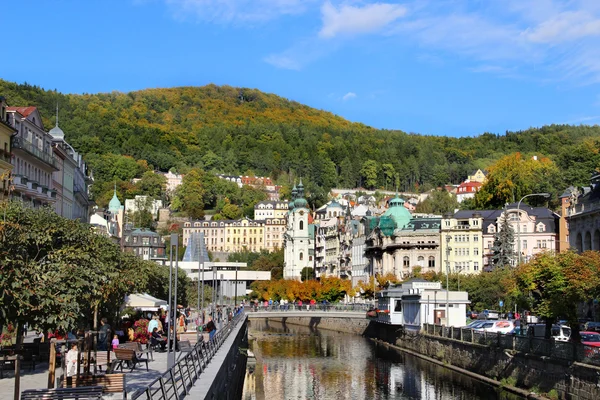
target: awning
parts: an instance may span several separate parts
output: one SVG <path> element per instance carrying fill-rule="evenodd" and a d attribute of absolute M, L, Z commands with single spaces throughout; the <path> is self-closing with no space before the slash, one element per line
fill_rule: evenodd
<path fill-rule="evenodd" d="M 126 296 L 124 306 L 143 310 L 143 311 L 150 310 L 156 310 L 159 308 L 166 308 L 168 305 L 167 301 L 156 298 L 146 293 L 140 294 L 133 294 Z"/>

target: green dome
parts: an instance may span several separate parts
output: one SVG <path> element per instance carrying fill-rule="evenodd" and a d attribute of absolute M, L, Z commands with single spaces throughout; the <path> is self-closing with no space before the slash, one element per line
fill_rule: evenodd
<path fill-rule="evenodd" d="M 299 198 L 294 201 L 295 205 L 294 203 L 295 208 L 308 208 L 308 203 L 306 199 L 302 198 Z"/>
<path fill-rule="evenodd" d="M 108 206 L 109 212 L 113 213 L 114 214 L 118 213 L 121 208 L 121 203 L 117 197 L 116 188 L 115 189 L 114 194 L 112 199 L 110 201 Z"/>
<path fill-rule="evenodd" d="M 392 218 L 395 224 L 395 229 L 401 229 L 408 224 L 412 217 L 410 213 L 403 205 L 403 201 L 398 196 L 390 201 L 390 206 L 388 210 L 383 214 L 383 216 Z"/>

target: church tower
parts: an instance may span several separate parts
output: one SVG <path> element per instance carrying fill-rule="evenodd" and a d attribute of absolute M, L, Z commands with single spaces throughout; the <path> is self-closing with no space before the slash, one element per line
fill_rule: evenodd
<path fill-rule="evenodd" d="M 302 269 L 306 267 L 313 268 L 314 236 L 309 225 L 309 217 L 310 211 L 308 203 L 304 197 L 304 188 L 301 179 L 299 185 L 294 187 L 292 191 L 292 199 L 289 204 L 289 208 L 284 246 L 285 246 L 283 275 L 284 279 L 300 279 Z"/>

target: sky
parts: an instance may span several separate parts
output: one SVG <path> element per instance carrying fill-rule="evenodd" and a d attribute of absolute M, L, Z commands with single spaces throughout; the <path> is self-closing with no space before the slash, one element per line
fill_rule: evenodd
<path fill-rule="evenodd" d="M 499 133 L 556 123 L 600 125 L 600 0 L 419 0 L 398 2 L 390 0 L 85 0 L 22 0 L 14 11 L 0 13 L 0 28 L 5 38 L 0 74 L 2 79 L 21 83 L 25 82 L 65 93 L 92 93 L 213 84 L 257 88 L 373 127 L 432 135 L 473 136 L 486 132 Z"/>

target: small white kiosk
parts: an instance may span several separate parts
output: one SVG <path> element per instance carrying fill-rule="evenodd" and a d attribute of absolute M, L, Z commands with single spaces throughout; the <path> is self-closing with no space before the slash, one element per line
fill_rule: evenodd
<path fill-rule="evenodd" d="M 378 293 L 378 311 L 377 322 L 395 325 L 403 325 L 407 329 L 420 329 L 424 323 L 445 325 L 459 327 L 466 325 L 466 305 L 470 303 L 467 292 L 461 291 L 447 291 L 441 287 L 441 282 L 432 282 L 420 279 L 414 279 L 403 283 L 398 287 L 392 287 Z M 448 324 L 446 320 L 446 310 L 448 310 Z M 448 297 L 448 307 L 445 305 Z"/>

